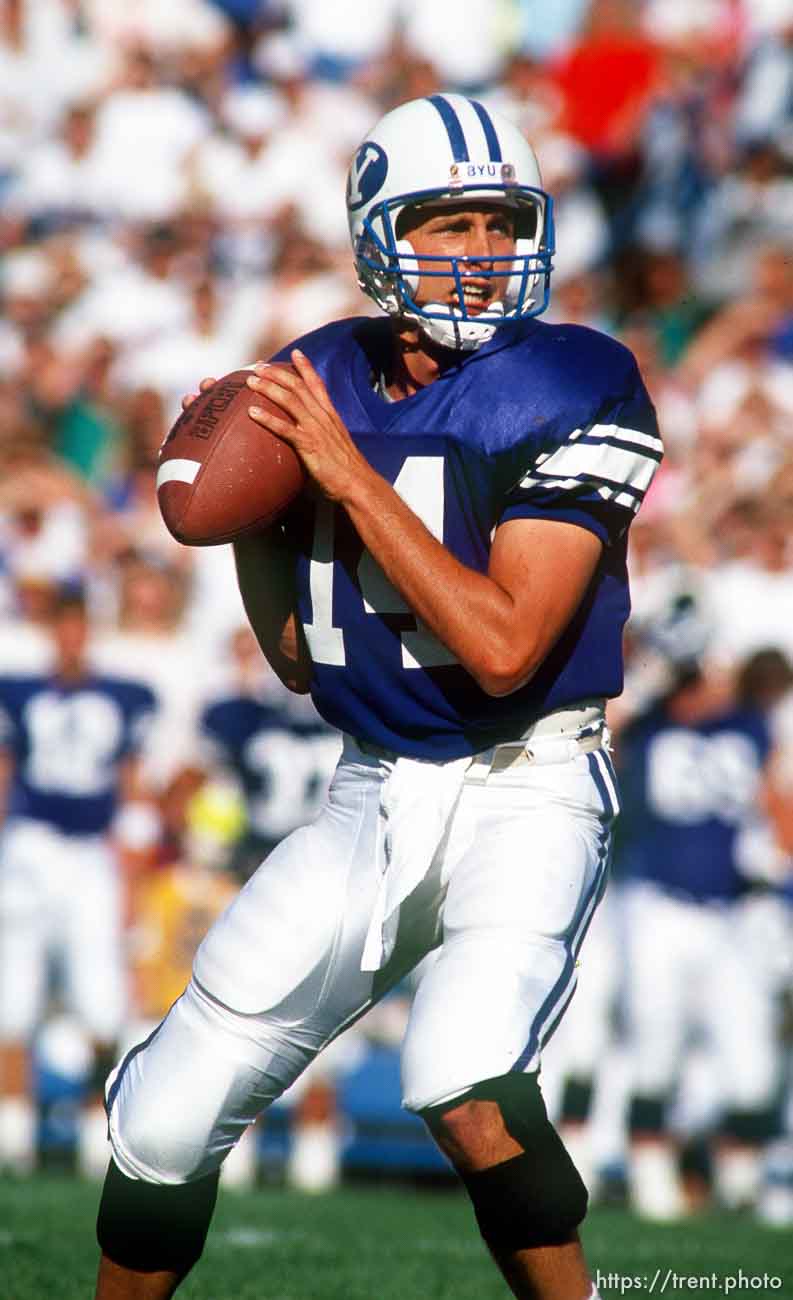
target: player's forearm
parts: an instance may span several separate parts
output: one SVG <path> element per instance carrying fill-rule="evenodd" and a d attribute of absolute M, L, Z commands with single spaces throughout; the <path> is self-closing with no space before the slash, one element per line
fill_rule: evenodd
<path fill-rule="evenodd" d="M 381 476 L 371 469 L 356 479 L 343 503 L 364 544 L 412 610 L 490 696 L 506 695 L 527 681 L 540 662 L 527 653 L 524 628 L 518 635 L 515 604 L 510 594 L 491 578 L 463 565 L 431 533 Z"/>
<path fill-rule="evenodd" d="M 308 693 L 311 671 L 311 660 L 297 616 L 294 574 L 294 557 L 278 529 L 243 538 L 233 544 L 238 583 L 245 610 L 262 652 L 273 670 L 287 688 L 296 693 Z"/>

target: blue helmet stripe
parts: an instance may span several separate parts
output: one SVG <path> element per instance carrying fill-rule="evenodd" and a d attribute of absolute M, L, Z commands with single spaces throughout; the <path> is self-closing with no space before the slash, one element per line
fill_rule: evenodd
<path fill-rule="evenodd" d="M 489 158 L 497 163 L 502 161 L 501 147 L 495 127 L 491 118 L 484 106 L 479 102 L 472 100 L 470 102 L 478 117 L 484 131 Z"/>
<path fill-rule="evenodd" d="M 447 132 L 454 159 L 457 162 L 469 162 L 469 155 L 465 137 L 461 123 L 453 107 L 446 99 L 439 95 L 428 96 L 429 101 L 439 113 Z"/>

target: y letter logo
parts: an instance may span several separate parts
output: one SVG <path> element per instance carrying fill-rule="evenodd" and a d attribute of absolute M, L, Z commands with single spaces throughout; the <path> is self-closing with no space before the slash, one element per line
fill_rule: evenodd
<path fill-rule="evenodd" d="M 353 209 L 357 208 L 370 201 L 384 183 L 388 169 L 388 160 L 384 151 L 374 142 L 365 142 L 358 151 L 350 169 L 347 199 L 348 206 Z"/>

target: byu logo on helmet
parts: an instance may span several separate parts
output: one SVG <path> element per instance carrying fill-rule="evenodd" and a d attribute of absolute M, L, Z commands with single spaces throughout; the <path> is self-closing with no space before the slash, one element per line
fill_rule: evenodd
<path fill-rule="evenodd" d="M 372 141 L 366 141 L 360 146 L 351 165 L 348 181 L 347 203 L 349 208 L 355 209 L 371 201 L 384 183 L 388 172 L 388 159 L 384 150 Z"/>

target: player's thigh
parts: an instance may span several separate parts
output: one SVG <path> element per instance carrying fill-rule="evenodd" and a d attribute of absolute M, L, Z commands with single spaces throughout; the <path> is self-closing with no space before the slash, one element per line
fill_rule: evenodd
<path fill-rule="evenodd" d="M 595 1074 L 612 1038 L 612 1014 L 617 995 L 619 972 L 619 962 L 612 899 L 613 885 L 610 885 L 592 920 L 578 965 L 576 990 L 558 1033 L 550 1044 L 549 1051 L 558 1067 L 577 1077 L 590 1076 Z"/>
<path fill-rule="evenodd" d="M 777 1001 L 748 935 L 743 907 L 738 903 L 732 916 L 725 916 L 722 944 L 710 971 L 703 993 L 704 1008 L 711 1041 L 716 1052 L 720 1078 L 724 1082 L 725 1100 L 729 1106 L 739 1109 L 761 1109 L 771 1104 L 778 1081 L 779 1059 Z"/>
<path fill-rule="evenodd" d="M 51 851 L 50 837 L 30 823 L 9 824 L 0 840 L 0 1037 L 6 1040 L 29 1038 L 43 1010 L 46 981 L 46 961 L 51 925 L 51 904 L 39 866 Z"/>
<path fill-rule="evenodd" d="M 671 1023 L 682 1024 L 691 1019 L 695 991 L 691 982 L 698 971 L 695 948 L 703 939 L 699 923 L 703 919 L 695 905 L 684 904 L 667 896 L 651 885 L 638 883 L 625 887 L 623 913 L 623 931 L 625 966 L 625 1008 L 631 1031 L 640 1034 Z"/>
<path fill-rule="evenodd" d="M 107 842 L 97 837 L 91 837 L 71 845 L 71 887 L 63 905 L 63 948 L 69 995 L 74 1010 L 92 1037 L 101 1042 L 111 1042 L 118 1036 L 127 1009 L 127 983 L 122 925 L 122 891 L 118 863 Z"/>
<path fill-rule="evenodd" d="M 625 888 L 622 913 L 625 961 L 625 980 L 623 1003 L 628 1044 L 631 1052 L 632 1087 L 641 1095 L 665 1093 L 672 1087 L 677 1071 L 684 1041 L 691 1024 L 699 1018 L 698 1006 L 702 968 L 700 953 L 712 945 L 710 919 L 700 907 L 670 898 L 650 884 L 636 883 Z"/>
<path fill-rule="evenodd" d="M 578 759 L 568 772 L 542 773 L 523 786 L 465 787 L 449 848 L 450 871 L 443 915 L 443 940 L 439 955 L 419 984 L 410 1017 L 403 1054 L 403 1084 L 406 1106 L 417 1110 L 449 1098 L 477 1082 L 515 1070 L 537 1069 L 541 1045 L 562 1014 L 574 990 L 576 958 L 605 883 L 613 809 L 606 806 Z"/>
<path fill-rule="evenodd" d="M 194 977 L 212 997 L 237 1012 L 254 1016 L 266 1014 L 283 1026 L 304 1024 L 313 1019 L 321 1035 L 319 1012 L 331 1001 L 342 1018 L 368 996 L 371 980 L 360 972 L 360 950 L 377 886 L 379 784 L 346 769 L 337 774 L 326 806 L 314 822 L 293 832 L 275 848 L 212 927 L 199 948 L 194 964 Z"/>
<path fill-rule="evenodd" d="M 154 1181 L 177 1182 L 199 1177 L 217 1166 L 248 1124 L 292 1084 L 326 1044 L 368 1007 L 378 992 L 372 975 L 359 970 L 364 940 L 378 881 L 377 850 L 379 787 L 341 777 L 326 809 L 314 823 L 295 832 L 276 848 L 209 933 L 197 954 L 192 982 L 153 1037 L 125 1058 L 109 1089 L 111 1135 L 118 1164 L 129 1173 Z"/>

